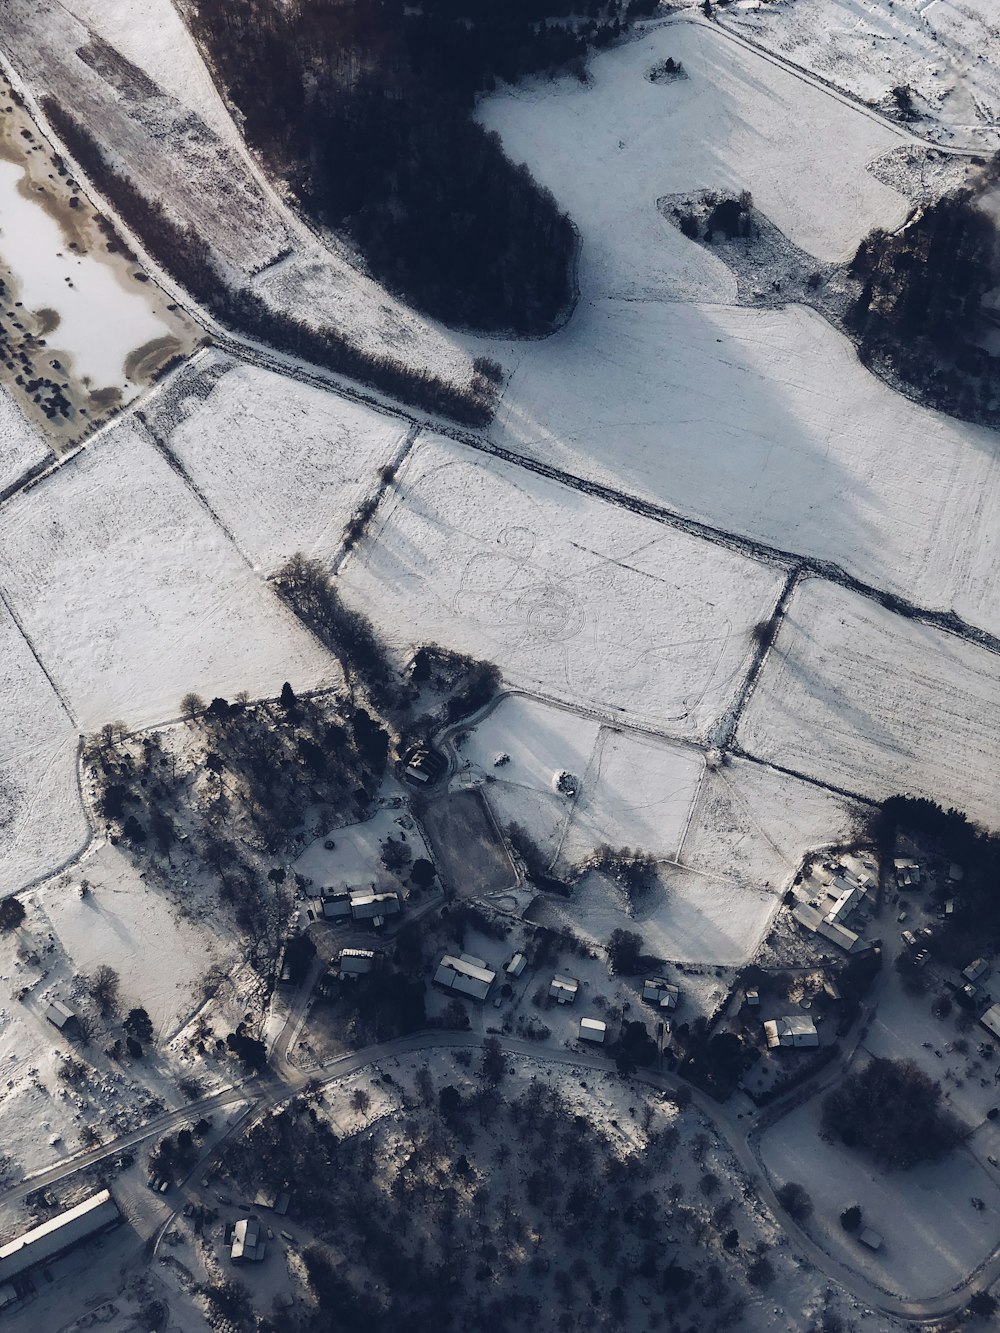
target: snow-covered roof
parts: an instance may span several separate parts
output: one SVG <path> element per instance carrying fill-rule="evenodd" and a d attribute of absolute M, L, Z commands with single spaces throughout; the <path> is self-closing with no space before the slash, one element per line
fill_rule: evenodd
<path fill-rule="evenodd" d="M 76 1014 L 68 1007 L 56 999 L 46 1008 L 45 1017 L 60 1030 L 70 1023 L 76 1021 Z"/>
<path fill-rule="evenodd" d="M 497 974 L 479 960 L 467 955 L 457 957 L 446 955 L 441 959 L 433 979 L 436 985 L 479 999 L 485 999 Z"/>
<path fill-rule="evenodd" d="M 607 1027 L 603 1021 L 583 1017 L 580 1021 L 580 1029 L 579 1033 L 580 1039 L 598 1043 L 603 1043 L 606 1037 Z"/>
<path fill-rule="evenodd" d="M 266 1242 L 261 1239 L 259 1222 L 252 1217 L 236 1221 L 233 1231 L 230 1259 L 233 1263 L 248 1262 L 258 1262 L 263 1259 Z"/>
<path fill-rule="evenodd" d="M 370 919 L 397 914 L 401 909 L 398 895 L 393 892 L 362 891 L 350 894 L 350 912 L 355 919 Z"/>
<path fill-rule="evenodd" d="M 981 1016 L 979 1022 L 994 1036 L 1000 1039 L 1000 1003 L 993 1003 Z"/>
<path fill-rule="evenodd" d="M 579 987 L 579 982 L 572 978 L 557 973 L 551 981 L 549 989 L 549 996 L 561 1003 L 568 1003 L 574 1001 Z"/>
<path fill-rule="evenodd" d="M 506 966 L 506 970 L 507 974 L 513 977 L 519 977 L 525 968 L 527 960 L 523 953 L 517 952 L 512 958 Z"/>
<path fill-rule="evenodd" d="M 121 1214 L 109 1190 L 105 1189 L 0 1247 L 0 1284 L 9 1282 L 35 1265 L 52 1259 L 71 1247 L 79 1244 L 120 1221 Z"/>
<path fill-rule="evenodd" d="M 819 1037 L 814 1024 L 810 1018 L 800 1015 L 792 1015 L 764 1022 L 763 1028 L 768 1048 L 785 1047 L 814 1047 L 819 1045 Z"/>
<path fill-rule="evenodd" d="M 982 958 L 975 959 L 963 970 L 962 975 L 970 982 L 974 983 L 982 979 L 989 971 L 989 964 Z"/>

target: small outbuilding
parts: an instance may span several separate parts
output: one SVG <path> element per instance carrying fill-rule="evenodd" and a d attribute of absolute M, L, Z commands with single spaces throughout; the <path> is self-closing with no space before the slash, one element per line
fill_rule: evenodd
<path fill-rule="evenodd" d="M 46 1019 L 59 1029 L 69 1035 L 78 1027 L 78 1018 L 74 1011 L 60 1001 L 53 1001 L 48 1007 L 45 1012 Z"/>
<path fill-rule="evenodd" d="M 580 1021 L 579 1040 L 602 1044 L 606 1041 L 607 1025 L 602 1021 L 583 1017 Z"/>
<path fill-rule="evenodd" d="M 876 1252 L 881 1249 L 883 1242 L 883 1238 L 881 1234 L 868 1227 L 864 1227 L 858 1234 L 858 1240 L 868 1248 Z"/>
<path fill-rule="evenodd" d="M 526 966 L 527 960 L 525 955 L 521 952 L 517 952 L 507 964 L 505 968 L 506 974 L 512 978 L 518 978 L 523 972 Z"/>

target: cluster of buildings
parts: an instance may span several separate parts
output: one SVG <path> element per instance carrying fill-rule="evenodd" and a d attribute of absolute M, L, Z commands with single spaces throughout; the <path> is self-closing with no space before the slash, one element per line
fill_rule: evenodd
<path fill-rule="evenodd" d="M 841 864 L 832 867 L 832 875 L 824 884 L 827 897 L 824 903 L 797 902 L 792 909 L 792 915 L 803 927 L 827 939 L 849 954 L 865 947 L 858 931 L 852 928 L 857 914 L 866 904 L 868 892 L 875 887 L 875 880 L 869 874 L 859 874 Z"/>

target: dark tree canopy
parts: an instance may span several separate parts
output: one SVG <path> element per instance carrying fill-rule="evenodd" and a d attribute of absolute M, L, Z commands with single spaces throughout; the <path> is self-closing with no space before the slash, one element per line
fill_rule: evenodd
<path fill-rule="evenodd" d="M 824 1099 L 822 1117 L 823 1129 L 849 1146 L 869 1151 L 880 1163 L 888 1167 L 907 1169 L 921 1161 L 939 1158 L 952 1149 L 958 1140 L 960 1127 L 952 1116 L 941 1109 L 941 1089 L 912 1060 L 873 1059 L 861 1072 L 850 1075 Z"/>

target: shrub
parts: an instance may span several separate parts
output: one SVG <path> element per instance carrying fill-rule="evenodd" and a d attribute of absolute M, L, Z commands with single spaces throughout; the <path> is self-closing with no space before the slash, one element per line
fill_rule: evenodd
<path fill-rule="evenodd" d="M 788 1182 L 775 1192 L 780 1204 L 793 1219 L 799 1222 L 803 1221 L 812 1213 L 813 1204 L 810 1196 L 804 1187 L 796 1182 Z"/>
<path fill-rule="evenodd" d="M 26 914 L 25 908 L 18 898 L 11 896 L 0 902 L 0 932 L 7 933 L 21 925 L 25 918 Z"/>
<path fill-rule="evenodd" d="M 862 1217 L 862 1212 L 860 1206 L 856 1205 L 851 1205 L 840 1214 L 840 1222 L 842 1227 L 846 1232 L 851 1233 L 858 1231 L 861 1225 Z"/>

